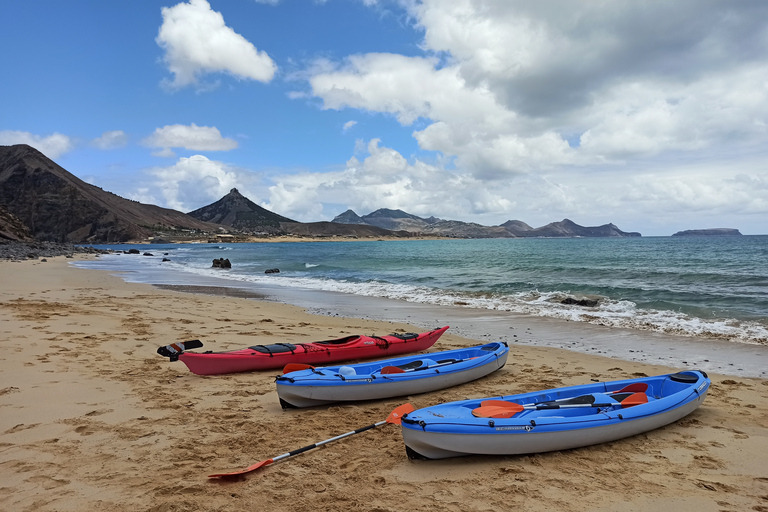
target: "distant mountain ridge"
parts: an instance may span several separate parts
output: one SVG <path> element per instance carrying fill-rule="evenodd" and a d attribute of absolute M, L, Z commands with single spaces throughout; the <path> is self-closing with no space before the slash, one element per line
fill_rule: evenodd
<path fill-rule="evenodd" d="M 510 220 L 499 226 L 485 226 L 474 223 L 440 219 L 435 217 L 423 218 L 403 211 L 383 208 L 361 217 L 351 210 L 342 213 L 331 222 L 300 223 L 260 207 L 234 189 L 217 201 L 187 214 L 174 210 L 128 200 L 84 182 L 30 146 L 22 144 L 13 146 L 0 146 L 0 240 L 34 240 L 80 244 L 113 243 L 154 240 L 179 241 L 205 239 L 224 232 L 238 237 L 288 235 L 304 237 L 341 237 L 355 238 L 432 236 L 462 238 L 557 237 L 613 237 L 640 236 L 640 233 L 625 233 L 612 224 L 595 227 L 580 226 L 567 219 L 535 229 L 522 221 Z"/>
<path fill-rule="evenodd" d="M 524 222 L 517 220 L 510 220 L 498 226 L 487 226 L 459 221 L 451 221 L 430 217 L 426 219 L 401 211 L 383 208 L 366 215 L 360 216 L 350 209 L 333 219 L 334 223 L 359 224 L 366 224 L 392 230 L 403 230 L 426 235 L 463 238 L 562 237 L 641 237 L 639 232 L 624 232 L 612 223 L 594 227 L 583 227 L 568 219 L 558 222 L 554 222 L 538 228 L 533 228 Z"/>

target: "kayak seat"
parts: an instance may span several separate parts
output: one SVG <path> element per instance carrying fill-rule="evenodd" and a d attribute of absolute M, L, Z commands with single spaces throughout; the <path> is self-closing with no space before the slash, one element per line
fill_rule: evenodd
<path fill-rule="evenodd" d="M 296 349 L 295 345 L 287 343 L 279 343 L 281 344 L 261 345 L 257 345 L 249 347 L 251 349 L 257 352 L 262 353 L 271 354 L 288 352 L 292 352 Z"/>
<path fill-rule="evenodd" d="M 311 344 L 328 345 L 339 345 L 348 343 L 353 341 L 357 341 L 360 337 L 359 335 L 353 335 L 347 337 L 331 340 L 314 342 Z"/>

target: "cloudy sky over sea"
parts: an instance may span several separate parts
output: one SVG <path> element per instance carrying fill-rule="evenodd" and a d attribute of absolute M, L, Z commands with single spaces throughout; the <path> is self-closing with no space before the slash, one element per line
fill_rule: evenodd
<path fill-rule="evenodd" d="M 386 206 L 418 215 L 496 225 L 515 218 L 536 227 L 567 218 L 586 227 L 613 222 L 623 230 L 663 236 L 684 229 L 733 227 L 745 234 L 768 234 L 768 2 L 691 0 L 662 1 L 370 0 L 218 0 L 161 1 L 27 0 L 0 2 L 3 75 L 0 84 L 0 145 L 28 143 L 80 178 L 120 196 L 187 212 L 215 201 L 235 187 L 259 205 L 299 221 L 330 220 L 350 207 L 361 215 Z"/>

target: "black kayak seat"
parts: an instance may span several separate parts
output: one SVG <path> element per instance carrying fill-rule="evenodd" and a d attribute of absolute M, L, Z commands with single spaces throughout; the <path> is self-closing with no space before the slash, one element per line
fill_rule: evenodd
<path fill-rule="evenodd" d="M 292 352 L 296 349 L 295 345 L 287 343 L 279 343 L 281 344 L 261 345 L 257 345 L 249 347 L 251 349 L 257 352 L 261 353 L 272 354 L 277 353 Z"/>
<path fill-rule="evenodd" d="M 677 382 L 692 384 L 698 381 L 698 377 L 690 374 L 677 373 L 669 376 L 670 379 Z"/>
<path fill-rule="evenodd" d="M 329 345 L 338 345 L 345 344 L 350 342 L 355 341 L 361 337 L 358 335 L 353 335 L 347 337 L 331 340 L 314 342 L 310 344 Z"/>

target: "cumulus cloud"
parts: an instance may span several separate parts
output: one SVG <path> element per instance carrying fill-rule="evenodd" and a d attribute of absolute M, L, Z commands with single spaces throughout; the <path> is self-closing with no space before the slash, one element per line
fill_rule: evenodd
<path fill-rule="evenodd" d="M 641 3 L 556 1 L 544 4 L 519 0 L 426 0 L 408 4 L 411 15 L 424 34 L 421 57 L 381 53 L 354 55 L 336 63 L 325 60 L 310 69 L 310 90 L 329 109 L 351 108 L 391 115 L 406 127 L 421 118 L 429 125 L 412 133 L 423 149 L 454 157 L 457 166 L 479 178 L 497 180 L 533 172 L 548 172 L 557 167 L 592 168 L 624 162 L 631 158 L 651 158 L 677 152 L 717 151 L 733 144 L 752 147 L 763 143 L 768 119 L 768 26 L 758 21 L 768 18 L 768 3 L 753 1 L 732 4 L 713 1 L 645 2 Z"/>
<path fill-rule="evenodd" d="M 628 178 L 615 178 L 616 164 L 608 164 L 590 177 L 569 167 L 555 168 L 545 171 L 512 175 L 503 180 L 494 180 L 492 186 L 481 176 L 437 163 L 427 163 L 416 158 L 408 159 L 395 150 L 381 145 L 381 140 L 374 139 L 366 143 L 364 153 L 350 158 L 343 170 L 332 172 L 309 172 L 273 176 L 274 185 L 270 186 L 268 201 L 261 201 L 262 206 L 300 221 L 329 220 L 349 208 L 363 215 L 380 208 L 400 209 L 423 217 L 436 216 L 444 219 L 469 220 L 488 225 L 498 225 L 507 220 L 521 220 L 535 227 L 567 218 L 583 225 L 599 225 L 611 222 L 628 231 L 668 235 L 675 231 L 692 227 L 732 227 L 719 225 L 727 219 L 740 217 L 742 223 L 739 227 L 759 233 L 760 218 L 768 214 L 768 171 L 758 154 L 733 175 L 722 173 L 722 167 L 728 159 L 684 164 L 672 162 L 660 170 L 645 170 L 642 163 L 634 164 Z M 744 225 L 744 214 L 755 219 L 751 225 Z M 671 231 L 658 225 L 679 227 Z"/>
<path fill-rule="evenodd" d="M 266 52 L 260 51 L 250 42 L 226 25 L 221 13 L 214 11 L 206 0 L 190 0 L 189 3 L 181 3 L 171 7 L 162 8 L 163 23 L 160 27 L 156 42 L 165 52 L 163 59 L 174 77 L 172 81 L 167 83 L 171 88 L 180 88 L 197 83 L 203 74 L 224 72 L 240 79 L 249 79 L 264 82 L 271 81 L 277 69 L 276 65 Z"/>
<path fill-rule="evenodd" d="M 351 120 L 350 120 L 343 125 L 343 131 L 346 131 L 350 129 L 357 124 L 357 121 Z"/>
<path fill-rule="evenodd" d="M 233 188 L 246 189 L 248 178 L 240 170 L 222 162 L 211 160 L 201 155 L 195 155 L 188 158 L 181 158 L 172 166 L 151 168 L 147 172 L 153 179 L 152 186 L 141 189 L 130 197 L 131 199 L 163 205 L 181 211 L 190 211 L 216 201 L 225 195 Z M 149 194 L 147 190 L 159 190 L 162 197 L 155 197 Z"/>
<path fill-rule="evenodd" d="M 146 146 L 164 149 L 156 156 L 173 156 L 172 152 L 169 152 L 170 148 L 182 148 L 194 151 L 228 151 L 238 147 L 238 142 L 233 139 L 222 137 L 220 132 L 216 127 L 198 126 L 193 123 L 189 125 L 169 125 L 156 129 L 154 133 L 141 142 Z"/>
<path fill-rule="evenodd" d="M 269 188 L 269 200 L 264 206 L 283 215 L 303 221 L 315 221 L 321 218 L 331 218 L 343 211 L 327 210 L 326 205 L 345 205 L 363 214 L 379 208 L 402 209 L 416 215 L 432 216 L 438 212 L 442 215 L 454 218 L 462 218 L 468 213 L 501 213 L 510 209 L 512 202 L 505 197 L 487 189 L 482 183 L 472 176 L 447 170 L 443 167 L 426 163 L 417 159 L 411 162 L 394 149 L 382 146 L 380 139 L 373 139 L 367 143 L 367 155 L 360 161 L 356 156 L 349 159 L 344 170 L 325 173 L 303 173 L 272 177 L 276 184 Z"/>
<path fill-rule="evenodd" d="M 100 137 L 98 137 L 90 142 L 96 147 L 103 150 L 109 150 L 124 147 L 128 141 L 128 136 L 121 130 L 116 130 L 103 133 Z"/>
<path fill-rule="evenodd" d="M 28 132 L 7 130 L 0 130 L 0 145 L 7 145 L 26 144 L 35 148 L 51 159 L 55 159 L 71 151 L 74 147 L 74 141 L 68 136 L 58 133 L 46 136 L 36 135 Z"/>

